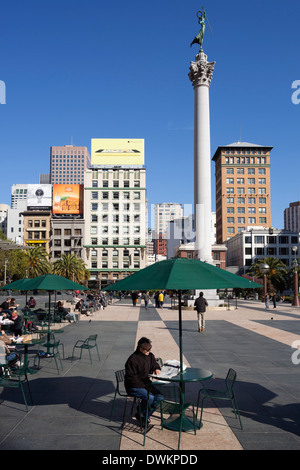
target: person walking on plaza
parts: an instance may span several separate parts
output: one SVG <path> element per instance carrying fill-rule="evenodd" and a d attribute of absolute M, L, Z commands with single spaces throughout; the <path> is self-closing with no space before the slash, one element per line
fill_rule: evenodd
<path fill-rule="evenodd" d="M 159 295 L 159 291 L 156 291 L 154 295 L 155 303 L 155 308 L 158 308 L 159 306 L 159 301 L 158 299 Z"/>
<path fill-rule="evenodd" d="M 148 290 L 147 293 L 146 291 L 143 295 L 143 298 L 145 306 L 145 309 L 148 309 L 148 305 L 150 297 Z"/>
<path fill-rule="evenodd" d="M 132 292 L 132 295 L 131 295 L 133 306 L 136 306 L 138 298 L 138 293 L 136 292 Z"/>
<path fill-rule="evenodd" d="M 269 296 L 270 295 L 266 294 L 264 299 L 265 303 L 265 308 L 268 309 L 269 309 Z"/>
<path fill-rule="evenodd" d="M 160 292 L 158 298 L 159 308 L 163 308 L 164 299 L 164 295 L 163 292 Z"/>
<path fill-rule="evenodd" d="M 198 323 L 198 332 L 204 332 L 205 328 L 205 318 L 206 306 L 208 306 L 208 302 L 206 300 L 203 296 L 203 292 L 200 292 L 199 297 L 195 300 L 194 305 L 195 310 L 197 311 Z"/>
<path fill-rule="evenodd" d="M 274 293 L 272 297 L 273 307 L 274 308 L 276 308 L 276 294 Z"/>
<path fill-rule="evenodd" d="M 151 351 L 152 347 L 151 342 L 147 337 L 141 337 L 138 342 L 137 347 L 134 353 L 130 355 L 125 365 L 125 387 L 127 394 L 141 399 L 141 423 L 142 427 L 148 427 L 150 417 L 155 410 L 159 402 L 164 398 L 160 391 L 153 386 L 148 374 L 160 375 L 161 370 L 160 366 L 156 361 L 155 357 Z M 146 424 L 147 403 L 149 400 L 148 415 L 148 420 Z M 139 413 L 137 412 L 134 417 L 139 421 Z"/>

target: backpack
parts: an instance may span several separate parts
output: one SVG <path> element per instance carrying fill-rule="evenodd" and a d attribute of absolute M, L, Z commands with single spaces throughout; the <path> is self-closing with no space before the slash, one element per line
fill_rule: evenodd
<path fill-rule="evenodd" d="M 27 323 L 26 326 L 27 331 L 31 332 L 34 331 L 38 330 L 37 326 L 31 321 Z"/>

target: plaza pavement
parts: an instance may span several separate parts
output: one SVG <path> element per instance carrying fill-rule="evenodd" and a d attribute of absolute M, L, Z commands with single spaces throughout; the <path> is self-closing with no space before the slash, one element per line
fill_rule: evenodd
<path fill-rule="evenodd" d="M 152 340 L 154 354 L 164 360 L 179 359 L 178 339 L 178 311 L 170 309 L 170 303 L 166 302 L 163 309 L 155 309 L 152 303 L 146 311 L 143 305 L 132 306 L 130 299 L 114 300 L 113 304 L 89 317 L 82 316 L 78 324 L 64 324 L 64 332 L 55 335 L 64 345 L 63 371 L 58 375 L 53 361 L 44 360 L 40 371 L 29 378 L 34 404 L 26 414 L 20 390 L 0 389 L 0 450 L 100 450 L 104 452 L 125 451 L 177 451 L 178 433 L 160 428 L 159 414 L 155 413 L 151 419 L 152 429 L 148 432 L 145 447 L 137 421 L 131 415 L 131 399 L 117 399 L 112 422 L 109 419 L 115 387 L 114 371 L 123 368 L 127 358 L 135 348 L 138 339 L 144 335 Z M 229 310 L 209 309 L 206 315 L 206 330 L 203 334 L 197 331 L 196 313 L 192 310 L 183 310 L 183 340 L 184 362 L 187 366 L 200 367 L 211 370 L 215 376 L 205 384 L 209 387 L 220 387 L 230 366 L 237 371 L 236 392 L 243 425 L 242 431 L 228 402 L 213 402 L 207 399 L 203 418 L 203 426 L 194 436 L 193 432 L 182 433 L 181 451 L 222 450 L 292 450 L 300 448 L 300 412 L 299 402 L 300 380 L 300 365 L 292 362 L 292 354 L 298 351 L 291 347 L 293 342 L 300 339 L 300 309 L 287 304 L 277 304 L 277 308 L 266 310 L 262 302 L 241 300 Z M 93 333 L 97 333 L 101 359 L 99 363 L 94 350 L 92 365 L 85 350 L 81 361 L 76 352 L 72 355 L 72 348 L 77 339 L 84 339 Z M 187 384 L 187 400 L 195 402 L 200 384 Z M 34 357 L 36 350 L 33 345 L 30 349 L 30 358 Z M 20 305 L 25 300 L 20 297 Z"/>

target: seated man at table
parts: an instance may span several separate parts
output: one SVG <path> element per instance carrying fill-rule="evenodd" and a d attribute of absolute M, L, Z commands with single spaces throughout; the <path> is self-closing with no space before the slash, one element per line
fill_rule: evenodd
<path fill-rule="evenodd" d="M 159 390 L 153 386 L 149 377 L 149 374 L 159 375 L 161 370 L 160 366 L 156 361 L 154 355 L 150 352 L 152 347 L 150 340 L 148 338 L 142 337 L 138 342 L 136 350 L 128 359 L 125 365 L 125 387 L 127 394 L 141 399 L 141 408 L 142 420 L 141 424 L 143 427 L 148 426 L 150 420 L 149 418 L 155 410 L 157 405 L 163 398 Z M 149 398 L 150 409 L 148 409 L 148 422 L 145 423 L 147 402 Z M 139 415 L 137 412 L 135 416 L 139 421 Z"/>
<path fill-rule="evenodd" d="M 3 314 L 4 313 L 8 313 L 11 314 L 12 309 L 11 311 L 10 306 L 11 298 L 9 297 L 7 297 L 5 301 L 0 305 L 2 309 Z"/>

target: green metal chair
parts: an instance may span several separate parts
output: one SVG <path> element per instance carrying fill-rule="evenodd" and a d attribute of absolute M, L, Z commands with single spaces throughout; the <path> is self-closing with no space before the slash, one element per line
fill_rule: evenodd
<path fill-rule="evenodd" d="M 80 350 L 80 360 L 82 356 L 82 351 L 85 349 L 89 351 L 89 355 L 91 364 L 92 364 L 91 349 L 96 348 L 99 362 L 100 360 L 100 356 L 96 340 L 97 340 L 97 335 L 90 335 L 87 339 L 83 340 L 77 340 L 73 348 L 72 355 L 73 358 L 74 356 L 74 350 L 77 348 L 81 349 Z"/>
<path fill-rule="evenodd" d="M 128 395 L 123 385 L 124 383 L 126 369 L 121 370 L 115 371 L 115 375 L 117 383 L 114 396 L 110 417 L 110 422 L 112 419 L 113 413 L 117 396 L 118 395 L 124 398 L 130 397 L 134 398 L 131 409 L 131 415 L 133 414 L 133 410 L 135 403 L 137 406 L 137 411 L 139 415 L 139 419 L 141 430 L 144 435 L 143 445 L 145 445 L 146 435 L 148 429 L 147 426 L 142 427 L 141 399 Z M 147 423 L 148 419 L 148 412 L 149 404 L 147 403 L 145 422 Z"/>
<path fill-rule="evenodd" d="M 0 387 L 9 388 L 20 388 L 21 390 L 27 413 L 28 411 L 28 406 L 25 393 L 23 386 L 23 382 L 27 382 L 28 389 L 32 405 L 33 405 L 32 395 L 31 392 L 27 375 L 28 372 L 31 373 L 31 370 L 29 369 L 28 364 L 24 364 L 17 368 L 7 366 L 4 370 L 2 375 L 0 377 Z M 20 358 L 21 361 L 21 355 Z"/>
<path fill-rule="evenodd" d="M 202 395 L 201 412 L 199 424 L 199 428 L 201 427 L 204 401 L 207 398 L 225 400 L 230 400 L 235 414 L 235 417 L 239 419 L 241 429 L 243 429 L 241 419 L 237 402 L 234 391 L 234 385 L 236 380 L 237 374 L 231 367 L 228 371 L 225 381 L 225 390 L 218 390 L 208 389 L 204 388 L 200 390 L 198 394 L 197 407 L 197 415 L 198 413 L 199 403 Z"/>
<path fill-rule="evenodd" d="M 61 369 L 62 371 L 63 369 L 62 363 L 61 361 L 60 354 L 58 349 L 61 341 L 57 341 L 53 343 L 52 342 L 51 346 L 47 345 L 47 351 L 42 351 L 37 354 L 34 360 L 34 368 L 36 368 L 35 362 L 37 358 L 38 362 L 37 369 L 39 369 L 40 365 L 40 360 L 43 359 L 50 359 L 54 358 L 58 374 L 60 373 L 60 371 L 57 359 L 58 358 Z"/>
<path fill-rule="evenodd" d="M 118 395 L 123 398 L 127 398 L 131 395 L 128 395 L 126 391 L 124 386 L 123 386 L 125 378 L 125 374 L 126 370 L 122 368 L 122 370 L 115 371 L 115 375 L 117 384 L 116 385 L 114 397 L 110 416 L 110 422 L 112 419 L 113 413 L 117 396 Z M 131 414 L 133 413 L 133 409 L 134 405 L 136 402 L 136 397 L 134 397 L 134 398 L 131 410 Z"/>
<path fill-rule="evenodd" d="M 58 347 L 62 349 L 63 359 L 65 359 L 64 348 L 64 344 L 59 341 L 56 341 L 54 333 L 50 332 L 49 337 L 49 341 L 46 342 L 41 345 L 39 345 L 38 350 L 38 351 L 40 350 L 40 346 L 48 348 L 52 348 L 54 344 L 54 343 L 59 342 Z"/>
<path fill-rule="evenodd" d="M 178 451 L 180 448 L 182 428 L 183 426 L 184 413 L 188 408 L 192 409 L 193 422 L 194 434 L 196 434 L 196 427 L 197 429 L 196 418 L 197 414 L 195 412 L 194 406 L 192 403 L 188 403 L 184 401 L 184 396 L 180 388 L 174 384 L 170 385 L 166 385 L 161 388 L 161 392 L 164 396 L 164 400 L 159 402 L 159 406 L 161 417 L 161 428 L 163 429 L 164 425 L 169 422 L 167 421 L 173 420 L 173 414 L 178 415 L 179 428 Z M 164 418 L 164 414 L 170 414 L 169 418 Z M 159 386 L 155 382 L 155 387 Z"/>

